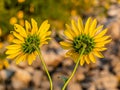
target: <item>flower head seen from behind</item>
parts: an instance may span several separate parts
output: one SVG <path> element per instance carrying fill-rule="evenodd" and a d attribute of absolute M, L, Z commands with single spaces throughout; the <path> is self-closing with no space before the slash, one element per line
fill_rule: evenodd
<path fill-rule="evenodd" d="M 93 21 L 91 17 L 89 17 L 84 26 L 81 18 L 78 19 L 77 25 L 74 20 L 71 20 L 71 23 L 72 27 L 70 27 L 67 23 L 66 26 L 66 31 L 65 29 L 64 33 L 66 37 L 66 40 L 61 42 L 60 43 L 62 47 L 63 48 L 68 50 L 68 53 L 67 51 L 66 56 L 68 56 L 72 57 L 75 62 L 78 58 L 83 48 L 83 45 L 86 45 L 85 50 L 82 56 L 80 61 L 80 65 L 84 65 L 82 64 L 86 63 L 88 64 L 92 62 L 95 63 L 96 61 L 95 56 L 100 57 L 98 58 L 102 58 L 104 57 L 101 52 L 102 51 L 106 50 L 107 48 L 104 46 L 108 43 L 112 41 L 111 40 L 110 36 L 105 35 L 108 29 L 107 28 L 103 30 L 102 31 L 103 25 L 97 27 L 97 21 L 95 18 Z"/>
<path fill-rule="evenodd" d="M 31 19 L 31 24 L 27 21 L 25 21 L 25 28 L 20 25 L 16 24 L 14 26 L 15 31 L 12 32 L 14 37 L 15 37 L 12 42 L 12 44 L 6 47 L 7 49 L 6 54 L 8 55 L 7 58 L 11 59 L 15 59 L 15 60 L 17 64 L 23 61 L 27 60 L 29 65 L 31 65 L 34 60 L 36 59 L 37 53 L 36 48 L 40 48 L 43 44 L 48 44 L 48 40 L 52 38 L 50 38 L 51 32 L 50 30 L 49 32 L 50 24 L 48 24 L 48 20 L 46 20 L 42 23 L 40 27 L 38 29 L 37 22 L 33 19 Z"/>

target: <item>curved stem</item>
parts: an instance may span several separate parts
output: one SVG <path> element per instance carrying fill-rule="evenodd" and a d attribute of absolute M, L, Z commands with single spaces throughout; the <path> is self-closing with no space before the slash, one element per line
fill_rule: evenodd
<path fill-rule="evenodd" d="M 53 90 L 53 86 L 51 77 L 49 73 L 46 65 L 43 58 L 40 50 L 35 46 L 36 49 L 38 53 L 40 59 L 45 70 L 47 74 L 50 84 L 50 90 Z"/>
<path fill-rule="evenodd" d="M 66 87 L 74 75 L 79 65 L 79 64 L 81 57 L 83 54 L 85 50 L 86 45 L 85 44 L 80 55 L 78 59 L 76 64 L 72 73 L 68 79 L 65 83 L 63 87 L 62 86 L 62 90 L 65 90 Z"/>

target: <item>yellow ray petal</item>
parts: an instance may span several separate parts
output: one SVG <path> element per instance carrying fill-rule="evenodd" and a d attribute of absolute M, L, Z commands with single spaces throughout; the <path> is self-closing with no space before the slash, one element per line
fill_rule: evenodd
<path fill-rule="evenodd" d="M 40 35 L 46 34 L 46 33 L 49 29 L 50 28 L 50 24 L 47 24 L 45 28 L 43 28 L 45 29 L 40 31 L 42 32 L 38 33 L 38 35 L 42 36 Z"/>
<path fill-rule="evenodd" d="M 41 40 L 40 39 L 40 43 L 47 41 L 51 39 L 50 37 L 47 37 Z"/>
<path fill-rule="evenodd" d="M 37 33 L 38 29 L 37 23 L 32 17 L 31 21 L 32 25 L 32 29 L 31 33 L 33 34 Z"/>
<path fill-rule="evenodd" d="M 14 27 L 15 31 L 19 33 L 22 37 L 27 37 L 26 31 L 25 30 L 21 25 L 15 24 Z"/>
<path fill-rule="evenodd" d="M 24 61 L 25 57 L 25 55 L 23 53 L 20 55 L 15 59 L 16 63 L 17 64 L 18 64 L 23 61 Z"/>
<path fill-rule="evenodd" d="M 83 23 L 81 18 L 78 18 L 78 27 L 80 34 L 83 33 L 84 28 Z"/>
<path fill-rule="evenodd" d="M 36 56 L 35 57 L 34 53 L 30 53 L 32 54 L 28 55 L 28 64 L 31 65 L 33 61 L 34 61 Z"/>
<path fill-rule="evenodd" d="M 31 33 L 31 25 L 30 24 L 26 19 L 25 24 L 27 35 L 30 31 Z"/>
<path fill-rule="evenodd" d="M 24 52 L 24 57 L 23 61 L 26 61 L 28 54 L 25 54 Z"/>
<path fill-rule="evenodd" d="M 111 42 L 113 40 L 111 39 L 101 42 L 105 44 L 106 44 Z"/>
<path fill-rule="evenodd" d="M 17 38 L 23 42 L 24 42 L 24 38 L 22 36 L 15 32 L 13 32 L 13 35 Z"/>
<path fill-rule="evenodd" d="M 103 36 L 105 37 L 98 38 L 93 41 L 96 42 L 102 42 L 108 39 L 109 38 L 111 37 L 109 36 Z"/>
<path fill-rule="evenodd" d="M 73 47 L 72 43 L 68 42 L 63 42 L 65 41 L 61 42 L 60 43 L 62 48 L 65 49 L 69 49 Z"/>
<path fill-rule="evenodd" d="M 103 43 L 96 43 L 95 45 L 95 49 L 97 47 L 101 48 L 99 47 L 104 47 L 105 44 Z"/>
<path fill-rule="evenodd" d="M 73 40 L 73 36 L 66 30 L 65 29 L 64 33 L 67 37 L 68 39 Z"/>
<path fill-rule="evenodd" d="M 5 48 L 9 49 L 20 49 L 21 47 L 21 45 L 15 44 L 11 45 L 10 45 Z"/>
<path fill-rule="evenodd" d="M 24 43 L 24 42 L 18 39 L 13 39 L 13 41 L 12 42 L 16 44 L 20 44 Z"/>
<path fill-rule="evenodd" d="M 41 40 L 51 35 L 51 33 L 53 32 L 50 31 L 46 32 L 47 33 L 38 37 L 40 37 L 40 41 Z"/>
<path fill-rule="evenodd" d="M 20 52 L 16 52 L 18 53 L 11 54 L 7 56 L 7 58 L 12 59 L 19 55 L 20 54 L 22 53 Z"/>
<path fill-rule="evenodd" d="M 65 56 L 68 57 L 73 57 L 71 58 L 75 61 L 73 62 L 76 62 L 79 56 L 79 54 L 72 49 L 68 51 Z"/>
<path fill-rule="evenodd" d="M 71 28 L 68 24 L 65 24 L 67 30 L 64 30 L 71 34 L 72 37 L 73 35 L 73 39 L 76 35 L 76 34 Z"/>
<path fill-rule="evenodd" d="M 42 42 L 41 42 L 39 46 L 40 47 L 45 44 L 48 44 L 48 42 L 46 41 Z"/>
<path fill-rule="evenodd" d="M 21 51 L 21 49 L 8 49 L 6 52 L 6 54 L 13 54 Z"/>
<path fill-rule="evenodd" d="M 112 39 L 107 40 L 102 42 L 99 42 L 95 44 L 95 47 L 104 47 L 106 45 L 104 44 L 110 43 Z"/>
<path fill-rule="evenodd" d="M 87 64 L 91 64 L 90 63 L 89 55 L 85 55 L 85 60 Z"/>
<path fill-rule="evenodd" d="M 41 25 L 38 31 L 38 34 L 42 33 L 40 32 L 43 31 L 45 29 L 48 24 L 48 20 L 45 20 Z"/>
<path fill-rule="evenodd" d="M 71 56 L 75 63 L 77 63 L 77 62 L 79 55 L 78 53 L 73 53 L 73 55 Z"/>
<path fill-rule="evenodd" d="M 82 56 L 80 61 L 80 65 L 83 66 L 85 62 L 84 57 L 85 56 Z"/>
<path fill-rule="evenodd" d="M 89 58 L 94 64 L 96 61 L 96 60 L 92 52 L 89 54 Z"/>
<path fill-rule="evenodd" d="M 73 20 L 71 20 L 72 27 L 76 35 L 78 36 L 80 33 L 77 26 L 76 25 L 75 21 Z"/>
<path fill-rule="evenodd" d="M 102 30 L 103 26 L 104 25 L 102 25 L 98 27 L 94 30 L 92 30 L 94 31 L 90 33 L 91 38 L 92 37 L 95 36 L 98 31 L 101 30 Z"/>
<path fill-rule="evenodd" d="M 104 58 L 104 56 L 98 51 L 93 51 L 94 55 L 100 58 Z"/>
<path fill-rule="evenodd" d="M 99 48 L 94 48 L 95 51 L 103 51 L 107 50 L 107 48 L 101 47 Z"/>
<path fill-rule="evenodd" d="M 105 29 L 95 36 L 94 39 L 99 38 L 106 34 L 106 32 L 109 30 L 107 28 Z"/>
<path fill-rule="evenodd" d="M 87 64 L 90 64 L 90 60 L 88 55 L 85 55 L 84 58 Z"/>
<path fill-rule="evenodd" d="M 95 18 L 94 21 L 92 23 L 90 27 L 89 34 L 91 37 L 92 35 L 92 34 L 95 29 L 97 24 L 97 20 Z"/>
<path fill-rule="evenodd" d="M 84 33 L 87 34 L 88 34 L 90 26 L 92 20 L 91 17 L 89 17 L 85 25 Z"/>

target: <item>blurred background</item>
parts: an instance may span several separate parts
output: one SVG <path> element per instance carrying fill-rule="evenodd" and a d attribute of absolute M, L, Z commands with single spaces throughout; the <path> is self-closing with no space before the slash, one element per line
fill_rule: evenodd
<path fill-rule="evenodd" d="M 54 90 L 61 90 L 63 83 L 62 77 L 68 77 L 71 73 L 73 69 L 75 64 L 74 63 L 71 59 L 64 56 L 66 51 L 61 48 L 59 44 L 60 41 L 64 39 L 63 32 L 65 29 L 65 23 L 66 23 L 70 24 L 70 20 L 73 19 L 77 20 L 78 17 L 82 17 L 83 21 L 85 22 L 88 17 L 90 16 L 97 19 L 99 23 L 104 25 L 104 28 L 108 27 L 108 34 L 110 34 L 112 38 L 112 40 L 111 44 L 107 45 L 108 49 L 107 51 L 103 52 L 103 53 L 105 57 L 104 59 L 100 59 L 96 58 L 97 62 L 94 64 L 92 64 L 81 66 L 80 65 L 74 77 L 69 84 L 66 90 L 120 90 L 120 0 L 0 0 L 0 90 L 49 90 L 49 82 L 45 72 L 44 71 L 40 61 L 38 58 L 37 58 L 30 67 L 27 63 L 28 62 L 23 62 L 18 65 L 16 65 L 14 60 L 6 60 L 6 58 L 5 51 L 6 51 L 5 47 L 10 44 L 13 39 L 11 32 L 13 30 L 13 26 L 16 22 L 24 27 L 24 20 L 26 20 L 30 21 L 31 18 L 34 18 L 38 23 L 38 27 L 44 20 L 48 19 L 51 26 L 50 30 L 52 30 L 52 39 L 49 43 L 49 44 L 42 47 L 42 53 L 44 57 L 50 73 L 52 77 L 54 86 Z"/>

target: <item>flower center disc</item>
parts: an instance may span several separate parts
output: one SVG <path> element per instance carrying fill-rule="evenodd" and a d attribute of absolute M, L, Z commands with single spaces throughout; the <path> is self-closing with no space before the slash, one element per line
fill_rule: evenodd
<path fill-rule="evenodd" d="M 25 39 L 25 43 L 22 44 L 22 49 L 24 53 L 29 53 L 30 54 L 36 50 L 35 46 L 36 47 L 39 47 L 40 41 L 40 40 L 37 35 L 30 35 Z"/>
<path fill-rule="evenodd" d="M 77 36 L 79 37 L 74 38 L 73 44 L 73 48 L 74 48 L 76 52 L 81 53 L 83 48 L 83 45 L 87 45 L 86 46 L 84 53 L 83 52 L 84 55 L 90 53 L 94 47 L 95 46 L 95 42 L 94 42 L 93 38 L 92 38 L 88 35 L 82 34 L 84 35 Z"/>

